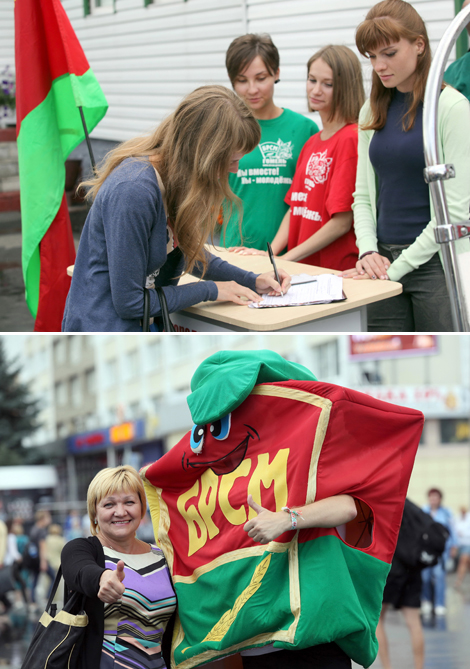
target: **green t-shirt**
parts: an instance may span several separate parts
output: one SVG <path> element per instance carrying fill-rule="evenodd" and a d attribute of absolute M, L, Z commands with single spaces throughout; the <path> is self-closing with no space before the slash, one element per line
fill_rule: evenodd
<path fill-rule="evenodd" d="M 463 94 L 470 102 L 470 49 L 468 52 L 449 66 L 445 72 L 444 77 L 444 81 L 449 84 Z"/>
<path fill-rule="evenodd" d="M 259 120 L 261 131 L 261 141 L 255 149 L 240 160 L 238 173 L 229 175 L 229 184 L 234 193 L 243 201 L 242 238 L 236 208 L 221 235 L 221 243 L 226 247 L 243 245 L 254 248 L 265 250 L 268 241 L 272 241 L 288 208 L 284 198 L 291 185 L 299 154 L 306 141 L 320 129 L 311 119 L 285 108 L 280 116 L 271 120 Z"/>

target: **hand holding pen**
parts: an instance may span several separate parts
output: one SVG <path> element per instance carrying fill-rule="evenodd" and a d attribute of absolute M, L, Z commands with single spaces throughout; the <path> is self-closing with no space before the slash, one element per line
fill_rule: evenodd
<path fill-rule="evenodd" d="M 277 281 L 281 287 L 281 296 L 285 296 L 282 290 L 282 286 L 277 267 L 275 262 L 273 253 L 272 248 L 270 242 L 267 242 L 267 247 L 270 260 L 273 267 L 275 277 Z"/>

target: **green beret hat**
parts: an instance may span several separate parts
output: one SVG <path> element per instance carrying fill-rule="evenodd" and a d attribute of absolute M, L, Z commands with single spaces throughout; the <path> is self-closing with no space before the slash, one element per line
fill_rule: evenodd
<path fill-rule="evenodd" d="M 305 380 L 318 381 L 312 372 L 302 365 L 285 360 L 282 356 L 270 350 L 246 350 L 242 351 L 220 351 L 203 361 L 194 374 L 191 381 L 191 393 L 187 399 L 193 422 L 198 425 L 204 425 L 214 421 L 233 411 L 247 398 L 256 384 L 292 380 Z"/>

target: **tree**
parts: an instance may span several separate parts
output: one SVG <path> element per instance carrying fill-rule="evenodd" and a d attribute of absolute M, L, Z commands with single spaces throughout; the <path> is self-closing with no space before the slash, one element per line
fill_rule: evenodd
<path fill-rule="evenodd" d="M 25 385 L 19 382 L 19 373 L 20 369 L 15 362 L 8 361 L 2 341 L 0 338 L 0 465 L 19 465 L 31 460 L 27 449 L 23 447 L 22 440 L 34 432 L 38 427 L 37 418 L 39 411 L 39 402 L 30 397 L 29 391 Z"/>

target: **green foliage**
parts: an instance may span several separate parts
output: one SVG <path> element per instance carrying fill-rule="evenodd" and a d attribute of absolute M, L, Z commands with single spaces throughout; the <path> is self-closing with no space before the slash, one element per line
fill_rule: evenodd
<path fill-rule="evenodd" d="M 0 465 L 18 465 L 32 462 L 37 459 L 33 449 L 25 449 L 22 444 L 22 440 L 33 433 L 38 428 L 37 419 L 39 411 L 38 401 L 31 398 L 27 387 L 19 382 L 18 376 L 20 370 L 16 363 L 8 362 L 3 344 L 0 338 Z"/>

